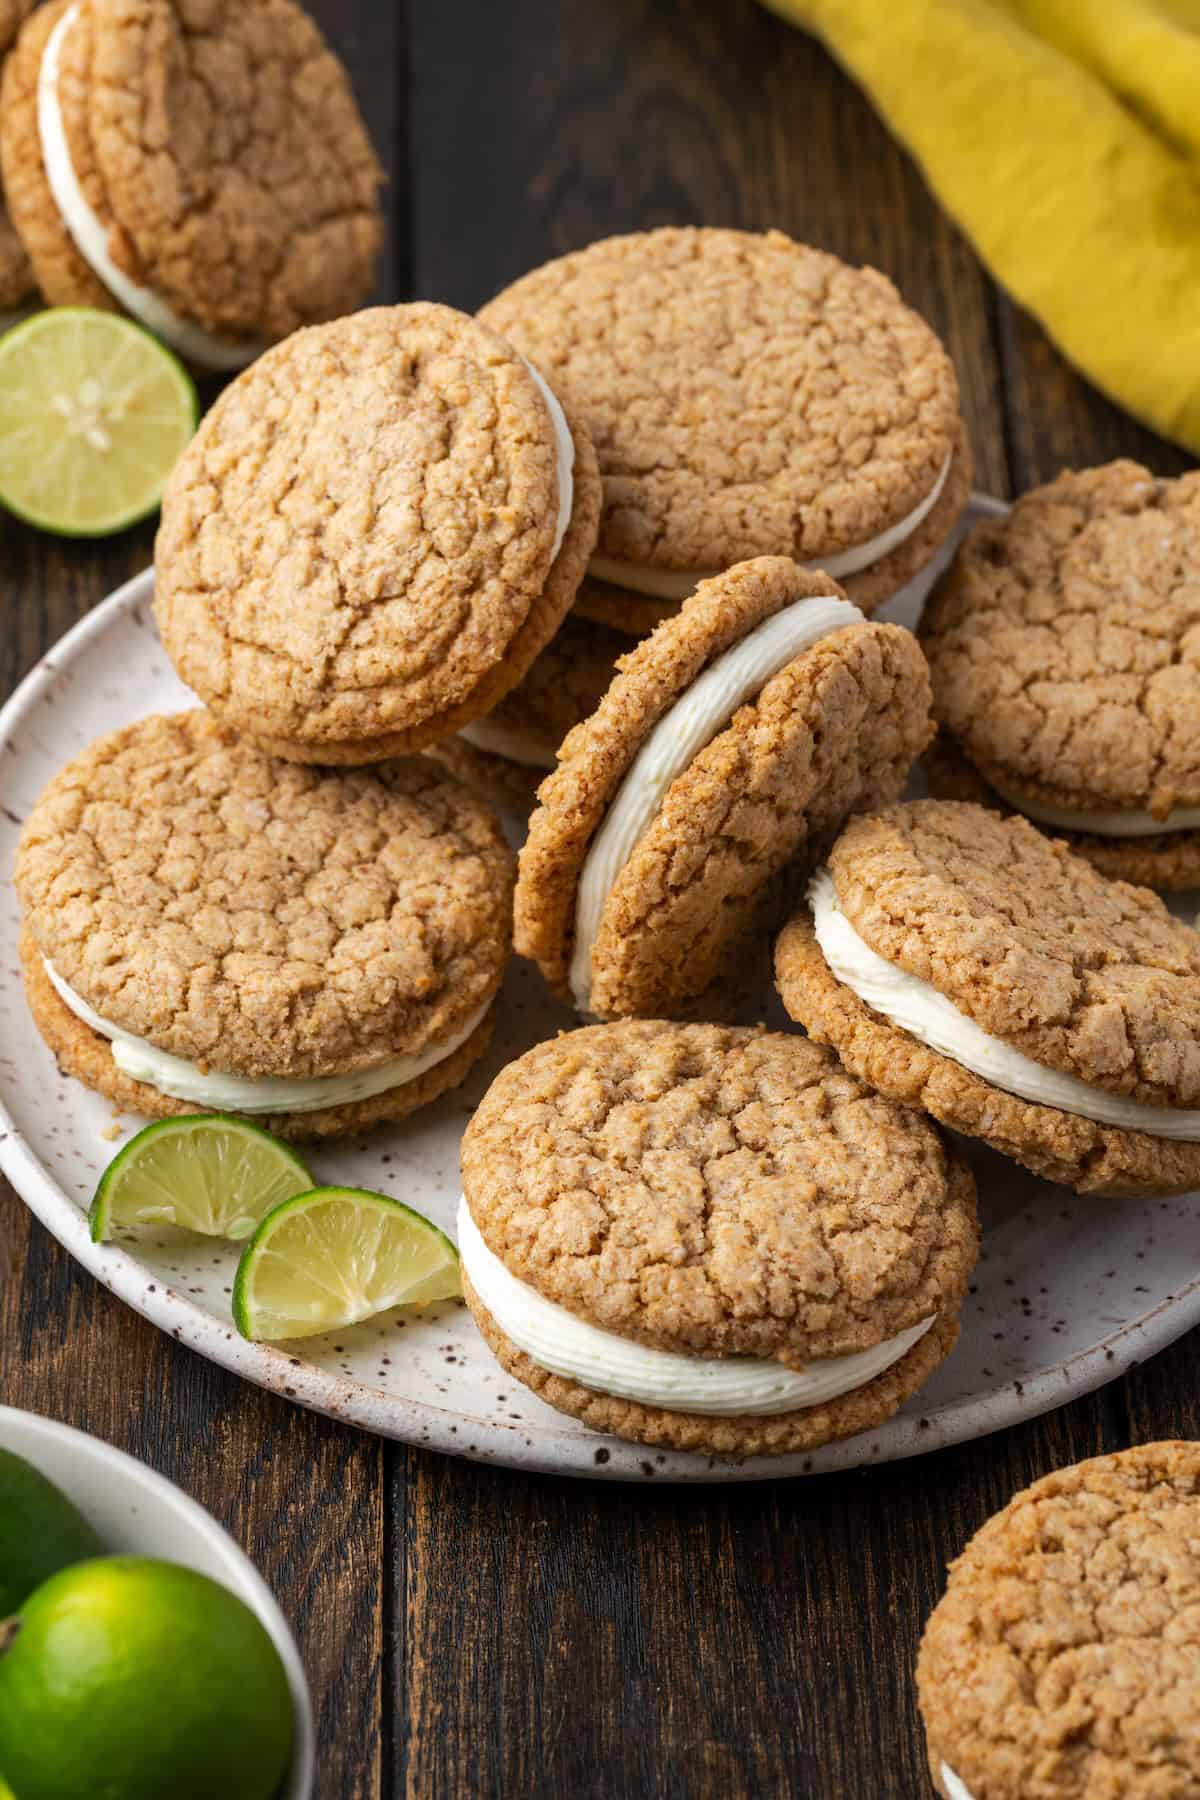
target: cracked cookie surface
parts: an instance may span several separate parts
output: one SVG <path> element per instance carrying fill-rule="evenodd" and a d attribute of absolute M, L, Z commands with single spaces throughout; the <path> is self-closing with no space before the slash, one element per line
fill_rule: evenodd
<path fill-rule="evenodd" d="M 790 1367 L 870 1348 L 938 1312 L 957 1316 L 978 1248 L 973 1181 L 928 1121 L 879 1097 L 842 1069 L 830 1052 L 795 1036 L 715 1026 L 628 1021 L 572 1031 L 536 1047 L 500 1073 L 466 1129 L 462 1150 L 464 1193 L 482 1237 L 516 1277 L 592 1323 L 651 1346 L 705 1354 L 771 1357 Z"/>
<path fill-rule="evenodd" d="M 944 1795 L 939 1771 L 944 1760 L 978 1800 L 1096 1800 L 1119 1795 L 1135 1800 L 1186 1800 L 1200 1791 L 1200 1445 L 1168 1442 L 1144 1445 L 1054 1472 L 1020 1493 L 980 1529 L 951 1568 L 947 1590 L 926 1625 L 916 1670 L 934 1785 Z"/>
<path fill-rule="evenodd" d="M 806 560 L 865 541 L 904 519 L 930 494 L 959 437 L 958 392 L 953 368 L 939 340 L 883 276 L 773 233 L 759 234 L 704 228 L 667 228 L 604 240 L 528 273 L 489 303 L 479 315 L 528 354 L 563 397 L 578 407 L 597 447 L 606 501 L 598 549 L 611 558 L 667 569 L 714 570 L 759 554 L 780 554 Z"/>
<path fill-rule="evenodd" d="M 979 1026 L 1041 1065 L 1150 1106 L 1200 1106 L 1200 934 L 1171 915 L 1157 894 L 1107 878 L 1023 820 L 962 803 L 926 799 L 851 821 L 828 856 L 840 909 L 864 942 L 886 961 L 935 987 Z"/>
<path fill-rule="evenodd" d="M 101 1018 L 179 1057 L 240 1075 L 302 1078 L 368 1068 L 450 1038 L 496 993 L 507 961 L 513 859 L 489 810 L 425 759 L 408 759 L 371 773 L 336 774 L 267 758 L 198 711 L 146 719 L 96 742 L 53 780 L 25 822 L 15 878 L 28 933 L 56 971 Z"/>
<path fill-rule="evenodd" d="M 1064 807 L 1147 811 L 1163 819 L 1172 807 L 1200 806 L 1200 473 L 1162 481 L 1134 462 L 1122 461 L 1080 473 L 1069 473 L 1018 500 L 1008 518 L 981 523 L 969 534 L 926 607 L 918 633 L 931 665 L 937 716 L 985 778 L 1031 800 Z M 1136 854 L 1137 846 L 1117 840 L 1114 848 Z"/>

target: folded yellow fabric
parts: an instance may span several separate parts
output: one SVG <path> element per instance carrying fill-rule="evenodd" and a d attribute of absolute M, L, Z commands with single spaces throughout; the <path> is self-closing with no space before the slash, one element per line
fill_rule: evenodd
<path fill-rule="evenodd" d="M 920 162 L 933 189 L 1004 285 L 1037 315 L 1065 353 L 1102 389 L 1156 429 L 1200 454 L 1200 0 L 885 0 L 767 0 L 774 10 L 818 34 L 868 92 L 891 127 Z"/>

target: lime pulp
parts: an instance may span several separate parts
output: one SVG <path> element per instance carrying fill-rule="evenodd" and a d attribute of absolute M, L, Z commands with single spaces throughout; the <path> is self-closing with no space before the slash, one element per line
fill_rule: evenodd
<path fill-rule="evenodd" d="M 173 1225 L 205 1235 L 237 1240 L 244 1238 L 280 1203 L 313 1187 L 311 1173 L 292 1149 L 257 1126 L 231 1115 L 199 1114 L 167 1119 L 146 1127 L 118 1152 L 101 1177 L 89 1213 L 92 1240 L 105 1242 L 115 1226 Z"/>

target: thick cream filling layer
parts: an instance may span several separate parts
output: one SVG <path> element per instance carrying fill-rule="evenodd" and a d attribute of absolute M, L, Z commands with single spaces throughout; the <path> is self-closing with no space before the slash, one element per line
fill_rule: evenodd
<path fill-rule="evenodd" d="M 412 1081 L 454 1053 L 474 1032 L 492 1004 L 489 999 L 451 1039 L 420 1053 L 397 1057 L 377 1066 L 354 1072 L 302 1079 L 245 1077 L 199 1068 L 196 1064 L 157 1049 L 153 1044 L 102 1019 L 44 960 L 45 972 L 62 1000 L 80 1020 L 111 1043 L 113 1060 L 122 1072 L 170 1097 L 214 1111 L 245 1114 L 306 1113 L 360 1102 Z"/>
<path fill-rule="evenodd" d="M 1157 1107 L 1115 1096 L 1069 1075 L 1046 1068 L 985 1031 L 929 983 L 890 964 L 867 945 L 841 911 L 830 873 L 822 868 L 810 882 L 809 897 L 817 940 L 832 974 L 876 1012 L 935 1051 L 955 1061 L 999 1089 L 1039 1105 L 1055 1108 L 1108 1126 L 1166 1139 L 1200 1143 L 1200 1111 Z"/>
<path fill-rule="evenodd" d="M 1200 807 L 1175 808 L 1165 819 L 1157 819 L 1145 810 L 1106 810 L 1086 811 L 1052 807 L 1016 794 L 989 775 L 988 783 L 999 796 L 1030 819 L 1053 828 L 1117 838 L 1135 838 L 1200 829 Z"/>
<path fill-rule="evenodd" d="M 822 1404 L 865 1385 L 900 1359 L 932 1326 L 936 1314 L 867 1351 L 818 1361 L 798 1371 L 768 1360 L 745 1357 L 708 1358 L 650 1348 L 588 1323 L 515 1277 L 485 1243 L 463 1197 L 457 1214 L 458 1247 L 464 1268 L 476 1293 L 505 1336 L 542 1368 L 596 1392 L 676 1412 L 734 1417 L 767 1415 Z"/>
<path fill-rule="evenodd" d="M 555 766 L 557 753 L 532 735 L 495 723 L 490 717 L 484 717 L 461 728 L 458 735 L 469 744 L 485 752 L 525 766 L 549 770 Z"/>
<path fill-rule="evenodd" d="M 219 372 L 243 368 L 261 352 L 262 344 L 238 343 L 212 335 L 196 325 L 180 319 L 160 296 L 132 280 L 109 256 L 107 231 L 88 203 L 72 163 L 58 93 L 62 48 L 79 10 L 76 4 L 63 15 L 48 39 L 39 68 L 37 95 L 37 120 L 43 162 L 52 197 L 75 247 L 102 283 L 125 310 L 192 364 Z"/>
<path fill-rule="evenodd" d="M 949 1800 L 973 1800 L 973 1797 L 965 1785 L 948 1764 L 943 1761 L 940 1768 L 941 1780 Z"/>
<path fill-rule="evenodd" d="M 820 639 L 863 620 L 863 614 L 849 602 L 828 596 L 802 600 L 764 621 L 705 670 L 656 725 L 628 771 L 594 839 L 583 864 L 577 894 L 574 947 L 569 979 L 576 1008 L 585 1013 L 590 1005 L 592 953 L 607 900 L 621 872 L 660 807 L 668 789 L 702 749 L 726 726 L 739 707 L 761 690 L 768 680 Z"/>
<path fill-rule="evenodd" d="M 521 358 L 544 399 L 550 416 L 555 437 L 558 508 L 555 538 L 551 561 L 557 558 L 570 523 L 574 503 L 573 480 L 575 449 L 572 435 L 560 403 L 538 370 L 525 359 Z"/>
<path fill-rule="evenodd" d="M 906 517 L 861 545 L 800 564 L 804 568 L 825 573 L 835 580 L 861 572 L 881 560 L 913 535 L 937 504 L 946 483 L 953 456 L 948 456 L 929 495 Z M 590 560 L 588 573 L 595 578 L 647 596 L 671 600 L 682 600 L 692 593 L 700 582 L 721 571 L 717 570 L 686 571 L 663 569 L 596 555 Z"/>

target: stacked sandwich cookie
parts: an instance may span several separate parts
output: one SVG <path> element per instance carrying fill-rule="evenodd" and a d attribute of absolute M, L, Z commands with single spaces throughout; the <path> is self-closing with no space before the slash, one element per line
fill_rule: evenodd
<path fill-rule="evenodd" d="M 197 711 L 143 720 L 97 742 L 54 778 L 25 823 L 15 879 L 23 910 L 22 960 L 32 1016 L 63 1069 L 125 1109 L 156 1117 L 207 1110 L 247 1114 L 289 1137 L 344 1134 L 408 1114 L 461 1081 L 490 1039 L 492 1008 L 510 949 L 512 858 L 491 812 L 426 758 L 398 760 L 377 773 L 320 771 L 269 758 Z"/>
<path fill-rule="evenodd" d="M 810 886 L 810 906 L 786 927 L 777 945 L 777 981 L 787 1011 L 818 1041 L 832 1045 L 848 1069 L 891 1098 L 926 1110 L 943 1124 L 986 1142 L 1039 1174 L 1085 1193 L 1133 1196 L 1181 1193 L 1200 1186 L 1200 933 L 1172 917 L 1155 893 L 1107 878 L 1029 823 L 970 804 L 929 800 L 852 820 Z"/>
<path fill-rule="evenodd" d="M 1111 876 L 1165 889 L 1200 887 L 1200 475 L 1164 480 L 1128 461 L 1061 477 L 1018 501 L 1008 518 L 976 526 L 927 605 L 919 634 L 930 664 L 940 736 L 927 765 L 931 790 L 940 797 L 971 799 L 1024 814 Z"/>
<path fill-rule="evenodd" d="M 7 205 L 0 193 L 0 316 L 21 307 L 35 292 L 34 276 L 26 250 L 13 224 Z M 0 0 L 0 58 L 6 58 L 24 21 L 32 9 L 35 0 Z"/>
<path fill-rule="evenodd" d="M 865 613 L 881 605 L 924 566 L 949 536 L 969 494 L 971 463 L 952 364 L 936 336 L 883 277 L 772 232 L 763 235 L 706 228 L 670 228 L 604 240 L 524 276 L 482 309 L 481 317 L 530 356 L 587 426 L 597 447 L 605 490 L 601 535 L 577 606 L 587 615 L 638 637 L 674 611 L 703 579 L 759 554 L 783 555 L 835 578 Z"/>
<path fill-rule="evenodd" d="M 826 1051 L 795 1036 L 651 1020 L 582 1028 L 536 1047 L 499 1074 L 464 1136 L 458 1235 L 467 1301 L 484 1336 L 506 1369 L 552 1405 L 592 1426 L 639 1442 L 738 1457 L 805 1450 L 881 1423 L 924 1383 L 949 1352 L 979 1246 L 971 1174 L 926 1120 L 871 1093 Z"/>
<path fill-rule="evenodd" d="M 0 100 L 0 155 L 12 218 L 47 302 L 124 309 L 194 365 L 213 370 L 235 369 L 298 326 L 331 318 L 362 304 L 372 287 L 382 231 L 377 193 L 382 177 L 343 69 L 306 13 L 291 0 L 220 0 L 196 10 L 161 0 L 53 0 L 30 16 L 6 68 Z"/>

